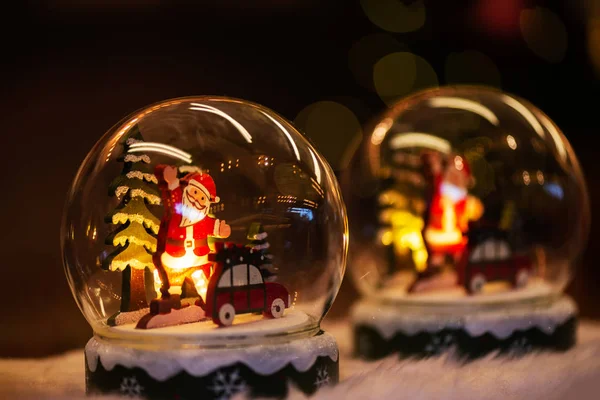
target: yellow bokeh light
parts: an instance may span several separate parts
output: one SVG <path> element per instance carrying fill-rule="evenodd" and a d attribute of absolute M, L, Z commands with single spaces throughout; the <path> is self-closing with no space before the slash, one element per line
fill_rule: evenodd
<path fill-rule="evenodd" d="M 362 139 L 362 129 L 359 121 L 354 112 L 342 104 L 331 101 L 319 101 L 308 106 L 301 110 L 294 122 L 313 142 L 315 146 L 325 157 L 334 168 L 338 169 L 342 168 L 346 148 L 354 142 L 356 138 Z"/>
<path fill-rule="evenodd" d="M 380 28 L 390 32 L 399 33 L 411 32 L 419 29 L 424 25 L 426 18 L 426 12 L 424 2 L 420 0 L 405 5 L 401 1 L 395 0 L 361 0 L 361 5 L 365 13 L 371 22 Z"/>
<path fill-rule="evenodd" d="M 523 38 L 534 54 L 548 62 L 555 63 L 561 62 L 564 58 L 566 53 L 568 42 L 567 30 L 560 17 L 548 9 L 543 7 L 535 7 L 535 9 L 526 9 L 521 11 L 520 20 L 520 27 Z"/>
<path fill-rule="evenodd" d="M 370 90 L 375 90 L 373 82 L 373 67 L 377 61 L 386 55 L 396 52 L 407 51 L 408 47 L 400 42 L 390 34 L 381 32 L 368 35 L 363 37 L 353 44 L 348 54 L 348 66 L 358 84 Z"/>
<path fill-rule="evenodd" d="M 511 135 L 507 135 L 506 140 L 509 147 L 513 150 L 514 150 L 517 148 L 517 144 L 515 138 Z"/>
<path fill-rule="evenodd" d="M 381 241 L 384 246 L 387 246 L 392 244 L 393 239 L 393 235 L 392 231 L 388 231 L 384 232 L 381 238 Z"/>
<path fill-rule="evenodd" d="M 591 16 L 588 22 L 588 51 L 592 62 L 596 69 L 596 73 L 600 73 L 600 4 L 599 0 L 594 2 L 590 2 L 590 8 Z"/>
<path fill-rule="evenodd" d="M 399 98 L 417 90 L 438 86 L 438 79 L 434 70 L 428 62 L 423 58 L 408 52 L 395 52 L 387 55 L 381 58 L 375 65 L 373 69 L 373 82 L 378 95 L 389 106 L 395 103 Z"/>

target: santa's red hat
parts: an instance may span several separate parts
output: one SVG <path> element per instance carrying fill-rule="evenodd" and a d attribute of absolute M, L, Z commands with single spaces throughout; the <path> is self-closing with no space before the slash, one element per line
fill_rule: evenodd
<path fill-rule="evenodd" d="M 195 187 L 200 190 L 209 198 L 212 203 L 217 203 L 221 200 L 216 194 L 216 187 L 215 183 L 213 179 L 210 175 L 197 172 L 195 173 L 191 173 L 182 178 L 182 182 Z"/>

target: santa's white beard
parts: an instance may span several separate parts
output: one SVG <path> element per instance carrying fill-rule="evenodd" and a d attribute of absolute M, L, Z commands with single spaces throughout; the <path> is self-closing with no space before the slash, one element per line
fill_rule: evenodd
<path fill-rule="evenodd" d="M 187 193 L 184 193 L 182 201 L 181 211 L 182 219 L 180 227 L 184 227 L 189 226 L 195 224 L 205 218 L 207 211 L 208 207 L 202 210 L 198 209 L 190 199 L 188 198 Z"/>
<path fill-rule="evenodd" d="M 467 196 L 467 191 L 466 189 L 447 182 L 442 182 L 440 188 L 440 194 L 443 196 L 448 198 L 455 203 L 466 198 Z"/>

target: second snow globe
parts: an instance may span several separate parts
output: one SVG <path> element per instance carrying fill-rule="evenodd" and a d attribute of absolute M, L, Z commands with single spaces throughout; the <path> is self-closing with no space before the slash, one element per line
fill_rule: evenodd
<path fill-rule="evenodd" d="M 478 356 L 498 349 L 509 352 L 540 348 L 564 349 L 574 344 L 576 307 L 563 293 L 587 239 L 589 220 L 588 194 L 579 164 L 570 144 L 557 126 L 541 111 L 526 100 L 494 89 L 470 86 L 452 86 L 422 91 L 403 99 L 376 120 L 355 156 L 343 182 L 353 236 L 350 266 L 354 282 L 364 297 L 352 310 L 357 352 L 368 358 L 376 358 L 394 350 L 404 354 L 432 355 L 456 345 L 467 356 Z"/>
<path fill-rule="evenodd" d="M 334 174 L 325 160 L 291 124 L 271 110 L 246 101 L 222 97 L 194 97 L 164 101 L 139 110 L 118 123 L 101 138 L 82 163 L 69 192 L 62 227 L 62 244 L 67 276 L 76 301 L 95 333 L 86 347 L 86 384 L 88 393 L 122 393 L 152 399 L 175 398 L 228 398 L 240 391 L 255 396 L 283 396 L 291 384 L 308 394 L 338 379 L 338 351 L 334 338 L 320 330 L 320 324 L 338 292 L 345 268 L 348 237 L 345 209 Z"/>

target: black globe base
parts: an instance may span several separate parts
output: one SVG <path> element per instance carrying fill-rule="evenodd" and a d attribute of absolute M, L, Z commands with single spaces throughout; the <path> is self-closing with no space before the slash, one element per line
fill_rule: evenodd
<path fill-rule="evenodd" d="M 397 352 L 402 357 L 424 358 L 438 355 L 448 352 L 463 360 L 472 360 L 494 352 L 502 356 L 517 357 L 533 351 L 566 351 L 576 344 L 577 322 L 577 309 L 573 301 L 566 296 L 550 302 L 513 305 L 508 305 L 503 309 L 453 310 L 437 310 L 427 307 L 412 308 L 395 305 L 384 305 L 364 300 L 353 309 L 352 318 L 355 356 L 369 360 L 376 360 Z"/>
<path fill-rule="evenodd" d="M 108 395 L 112 394 L 134 396 L 150 400 L 179 399 L 227 399 L 239 393 L 243 393 L 251 397 L 284 398 L 291 386 L 308 395 L 314 394 L 321 387 L 339 382 L 339 364 L 337 344 L 332 336 L 322 331 L 313 337 L 293 340 L 287 343 L 253 345 L 241 348 L 203 349 L 188 349 L 172 351 L 131 349 L 93 337 L 86 347 L 86 394 L 91 395 Z"/>

